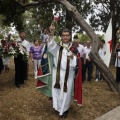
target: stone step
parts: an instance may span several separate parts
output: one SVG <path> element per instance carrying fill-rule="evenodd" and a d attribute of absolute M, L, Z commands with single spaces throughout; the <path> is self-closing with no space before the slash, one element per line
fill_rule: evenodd
<path fill-rule="evenodd" d="M 120 120 L 120 106 L 119 106 L 114 109 L 105 114 L 104 114 L 96 119 L 94 120 Z"/>

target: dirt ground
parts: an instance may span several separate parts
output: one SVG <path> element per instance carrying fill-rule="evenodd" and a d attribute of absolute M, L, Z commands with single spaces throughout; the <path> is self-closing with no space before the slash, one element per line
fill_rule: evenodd
<path fill-rule="evenodd" d="M 0 76 L 0 120 L 58 120 L 58 114 L 52 107 L 52 102 L 49 102 L 46 96 L 45 96 L 35 89 L 36 82 L 33 77 L 33 66 L 34 65 L 30 64 L 29 69 L 29 79 L 24 82 L 26 83 L 20 87 L 22 88 L 16 88 L 14 84 L 14 66 L 13 59 L 11 59 L 10 64 L 10 69 L 9 73 L 4 73 L 4 70 Z M 83 85 L 83 103 L 82 107 L 78 107 L 76 103 L 72 101 L 71 103 L 71 107 L 68 116 L 68 120 L 94 120 L 98 117 L 116 107 L 120 105 L 120 95 L 115 93 L 111 92 L 108 86 L 105 81 L 103 81 L 95 82 L 94 78 L 90 84 L 87 80 Z M 115 69 L 114 67 L 110 67 L 111 71 L 115 74 Z"/>

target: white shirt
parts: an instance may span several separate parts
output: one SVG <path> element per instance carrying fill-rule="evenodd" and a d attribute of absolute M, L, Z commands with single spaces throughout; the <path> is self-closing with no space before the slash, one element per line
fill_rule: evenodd
<path fill-rule="evenodd" d="M 27 52 L 31 51 L 30 50 L 30 44 L 27 40 L 23 40 L 22 43 L 23 46 L 26 47 Z"/>
<path fill-rule="evenodd" d="M 89 49 L 86 45 L 85 49 L 86 53 L 86 60 L 87 58 L 89 61 L 90 57 L 89 59 L 89 54 L 91 50 L 92 46 L 91 48 L 91 45 Z"/>
<path fill-rule="evenodd" d="M 120 67 L 120 58 L 116 58 L 115 66 L 118 67 Z M 120 51 L 118 52 L 117 53 L 118 57 L 120 57 Z"/>
<path fill-rule="evenodd" d="M 101 48 L 100 48 L 98 52 L 98 53 L 102 60 L 104 58 L 106 51 L 105 47 Z"/>
<path fill-rule="evenodd" d="M 21 40 L 21 38 L 20 38 L 17 40 L 22 42 L 21 43 L 26 49 L 29 54 L 30 50 L 30 46 L 31 47 L 29 42 L 28 41 L 24 39 L 25 40 Z"/>
<path fill-rule="evenodd" d="M 80 52 L 80 57 L 82 58 L 85 53 L 86 55 L 85 48 L 83 45 L 79 44 L 79 46 L 77 47 L 79 54 Z"/>
<path fill-rule="evenodd" d="M 42 42 L 47 42 L 45 41 L 49 38 L 48 34 L 42 34 L 41 36 Z"/>

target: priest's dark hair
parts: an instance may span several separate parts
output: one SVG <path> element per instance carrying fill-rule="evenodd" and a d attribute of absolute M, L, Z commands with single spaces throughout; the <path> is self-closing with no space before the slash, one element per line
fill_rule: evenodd
<path fill-rule="evenodd" d="M 70 36 L 71 35 L 71 31 L 69 29 L 65 28 L 66 29 L 62 29 L 59 33 L 60 33 L 60 37 L 61 36 L 63 32 L 69 32 Z"/>

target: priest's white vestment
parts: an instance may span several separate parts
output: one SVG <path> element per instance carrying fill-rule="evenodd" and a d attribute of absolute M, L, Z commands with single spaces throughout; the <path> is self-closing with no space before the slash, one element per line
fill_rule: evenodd
<path fill-rule="evenodd" d="M 73 56 L 73 58 L 70 58 L 69 66 L 69 70 L 68 74 L 69 73 L 67 81 L 67 92 L 64 92 L 64 88 L 65 74 L 67 70 L 66 69 L 67 61 L 67 57 L 71 55 L 72 53 L 68 50 L 70 45 L 70 42 L 69 44 L 65 44 L 61 42 L 60 45 L 58 44 L 53 40 L 51 40 L 51 41 L 47 43 L 48 47 L 48 51 L 53 55 L 53 60 L 54 64 L 53 69 L 52 88 L 53 105 L 53 108 L 59 112 L 59 115 L 63 115 L 63 113 L 69 109 L 70 105 L 71 97 L 72 99 L 71 93 L 72 89 L 72 85 L 74 81 L 75 74 L 76 60 L 77 59 L 76 56 Z M 60 69 L 59 75 L 60 73 L 60 79 L 59 81 L 60 85 L 60 89 L 54 87 L 56 82 L 56 78 L 57 70 L 58 64 L 57 66 L 58 61 L 59 53 L 61 45 L 64 45 L 62 46 L 64 46 L 62 51 L 62 55 Z"/>

